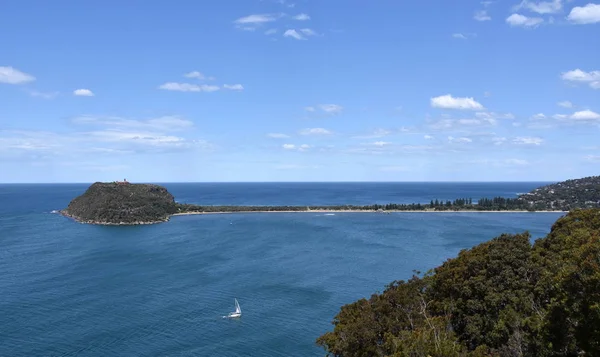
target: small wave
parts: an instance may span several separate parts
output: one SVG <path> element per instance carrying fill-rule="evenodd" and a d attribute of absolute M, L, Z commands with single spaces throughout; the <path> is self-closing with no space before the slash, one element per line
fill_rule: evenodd
<path fill-rule="evenodd" d="M 57 210 L 53 210 L 49 213 L 56 214 L 60 212 Z"/>
<path fill-rule="evenodd" d="M 332 213 L 327 213 L 323 215 L 327 216 L 333 216 L 336 214 Z"/>

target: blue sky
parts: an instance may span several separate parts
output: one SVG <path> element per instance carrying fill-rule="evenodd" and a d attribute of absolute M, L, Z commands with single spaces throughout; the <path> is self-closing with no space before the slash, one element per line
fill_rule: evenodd
<path fill-rule="evenodd" d="M 550 181 L 600 174 L 600 4 L 591 0 L 505 1 L 353 1 L 339 0 L 103 1 L 99 2 L 4 0 L 0 13 L 0 182 L 88 182 L 126 178 L 133 181 Z"/>

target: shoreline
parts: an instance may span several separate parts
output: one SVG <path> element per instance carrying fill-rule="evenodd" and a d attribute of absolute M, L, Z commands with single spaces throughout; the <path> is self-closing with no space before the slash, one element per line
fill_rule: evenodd
<path fill-rule="evenodd" d="M 365 210 L 283 210 L 279 211 L 275 210 L 258 210 L 256 211 L 202 211 L 184 212 L 172 214 L 171 216 L 201 215 L 218 214 L 256 213 L 377 213 L 381 214 L 396 213 L 568 213 L 569 211 L 556 210 L 550 211 L 507 210 L 493 211 L 495 210 L 445 210 L 441 211 L 429 210 L 389 210 L 385 211 Z"/>
<path fill-rule="evenodd" d="M 144 225 L 148 225 L 168 222 L 170 217 L 170 216 L 166 218 L 161 220 L 151 221 L 146 221 L 124 222 L 105 222 L 89 220 L 83 220 L 75 216 L 68 213 L 64 210 L 55 210 L 50 213 L 55 213 L 81 224 L 101 225 L 108 226 L 125 226 Z"/>
<path fill-rule="evenodd" d="M 452 210 L 437 211 L 433 210 L 392 210 L 386 211 L 364 210 L 287 210 L 277 211 L 273 210 L 255 211 L 225 211 L 203 212 L 198 211 L 174 213 L 164 219 L 153 221 L 119 222 L 107 222 L 82 220 L 61 210 L 53 212 L 81 224 L 86 224 L 108 226 L 125 226 L 148 225 L 163 223 L 169 222 L 171 217 L 178 216 L 203 215 L 236 214 L 242 214 L 253 213 L 257 214 L 272 213 L 315 213 L 324 214 L 347 213 L 376 213 L 380 214 L 401 213 L 490 213 L 568 213 L 569 211 L 542 211 L 510 210 L 494 211 L 486 210 L 460 210 L 456 211 Z"/>

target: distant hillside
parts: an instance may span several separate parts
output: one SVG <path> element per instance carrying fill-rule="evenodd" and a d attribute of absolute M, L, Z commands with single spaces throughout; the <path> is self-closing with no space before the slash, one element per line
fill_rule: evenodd
<path fill-rule="evenodd" d="M 593 208 L 600 207 L 600 176 L 594 176 L 585 178 L 569 180 L 541 187 L 530 192 L 519 196 L 519 200 L 525 202 L 527 206 L 537 210 L 544 210 L 548 209 L 557 210 L 563 210 L 567 211 L 578 208 Z"/>
<path fill-rule="evenodd" d="M 61 211 L 61 213 L 83 223 L 105 224 L 141 224 L 161 222 L 168 220 L 169 216 L 178 210 L 173 196 L 163 187 L 151 184 L 133 184 L 126 182 L 120 182 L 106 183 L 96 182 L 89 187 L 84 194 L 73 199 L 65 210 Z"/>

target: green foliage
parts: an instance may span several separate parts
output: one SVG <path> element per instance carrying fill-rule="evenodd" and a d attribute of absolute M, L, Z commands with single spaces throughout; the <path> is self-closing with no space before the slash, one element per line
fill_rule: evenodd
<path fill-rule="evenodd" d="M 62 213 L 83 222 L 111 224 L 130 224 L 166 221 L 169 216 L 176 213 L 210 212 L 281 212 L 286 211 L 297 212 L 315 210 L 344 211 L 468 211 L 566 210 L 581 207 L 600 207 L 600 176 L 567 181 L 556 184 L 542 187 L 517 198 L 496 197 L 492 198 L 481 198 L 475 204 L 471 198 L 461 198 L 453 200 L 432 200 L 428 203 L 355 205 L 309 206 L 221 206 L 217 205 L 209 206 L 175 203 L 172 195 L 163 187 L 155 185 L 120 183 L 93 183 L 83 195 L 74 199 Z"/>
<path fill-rule="evenodd" d="M 440 356 L 600 356 L 600 209 L 574 210 L 555 223 L 550 234 L 531 245 L 529 233 L 513 235 L 504 234 L 468 250 L 462 250 L 456 258 L 450 259 L 424 276 L 390 284 L 383 293 L 342 307 L 333 322 L 334 329 L 316 340 L 332 356 L 409 356 L 413 357 Z"/>
<path fill-rule="evenodd" d="M 112 224 L 124 223 L 126 224 L 155 222 L 167 220 L 169 215 L 177 212 L 177 206 L 172 195 L 162 186 L 147 184 L 126 184 L 97 182 L 91 185 L 84 194 L 73 199 L 63 213 L 80 221 L 85 222 Z"/>
<path fill-rule="evenodd" d="M 541 210 L 546 209 L 564 210 L 566 211 L 579 208 L 600 208 L 600 176 L 593 176 L 579 179 L 569 180 L 541 187 L 530 192 L 519 196 L 519 200 L 533 209 Z"/>

